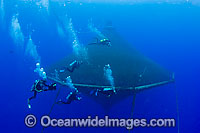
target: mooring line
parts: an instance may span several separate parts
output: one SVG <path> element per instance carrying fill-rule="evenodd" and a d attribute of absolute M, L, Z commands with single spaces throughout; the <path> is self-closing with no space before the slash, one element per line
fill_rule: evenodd
<path fill-rule="evenodd" d="M 50 115 L 56 103 L 56 101 L 58 97 L 61 90 L 61 87 L 60 87 L 54 100 L 54 102 L 51 107 L 50 112 L 49 110 L 48 117 Z M 43 126 L 42 133 L 43 133 L 45 128 Z"/>
<path fill-rule="evenodd" d="M 135 104 L 136 95 L 136 91 L 135 93 L 134 91 L 132 104 L 131 113 L 131 118 L 130 116 L 131 120 L 133 117 Z M 129 129 L 128 133 L 132 132 L 131 131 L 131 129 Z"/>

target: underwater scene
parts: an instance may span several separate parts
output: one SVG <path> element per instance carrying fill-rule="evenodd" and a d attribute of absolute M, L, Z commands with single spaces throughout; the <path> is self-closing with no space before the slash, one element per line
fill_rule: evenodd
<path fill-rule="evenodd" d="M 14 132 L 19 133 L 52 133 L 56 132 L 61 133 L 72 132 L 77 133 L 81 132 L 92 133 L 185 133 L 200 133 L 199 97 L 200 67 L 200 0 L 0 0 L 0 48 L 1 74 L 0 131 L 10 133 Z"/>

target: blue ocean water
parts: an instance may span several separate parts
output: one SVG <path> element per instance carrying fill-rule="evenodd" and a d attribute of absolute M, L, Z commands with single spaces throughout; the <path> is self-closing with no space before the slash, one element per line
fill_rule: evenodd
<path fill-rule="evenodd" d="M 123 38 L 137 48 L 140 52 L 165 68 L 175 73 L 176 83 L 150 89 L 137 94 L 133 117 L 150 119 L 153 118 L 175 118 L 177 122 L 176 128 L 135 128 L 132 132 L 141 133 L 146 132 L 159 133 L 178 132 L 178 125 L 181 133 L 200 133 L 199 110 L 199 97 L 200 53 L 200 24 L 200 6 L 185 2 L 176 4 L 170 3 L 134 3 L 136 4 L 88 3 L 58 2 L 52 1 L 47 3 L 43 0 L 43 3 L 31 1 L 27 2 L 23 1 L 6 1 L 1 0 L 0 13 L 1 18 L 0 27 L 0 39 L 1 79 L 0 126 L 2 132 L 17 132 L 21 133 L 28 132 L 42 132 L 42 127 L 38 124 L 33 128 L 25 127 L 24 120 L 27 114 L 34 114 L 38 119 L 42 116 L 48 114 L 55 97 L 56 93 L 51 92 L 43 93 L 37 96 L 37 99 L 32 101 L 32 108 L 28 110 L 27 103 L 27 98 L 31 96 L 30 89 L 35 79 L 39 78 L 33 71 L 35 68 L 35 64 L 39 59 L 43 67 L 45 68 L 71 53 L 73 51 L 69 40 L 75 37 L 72 31 L 65 36 L 62 31 L 57 29 L 59 24 L 62 28 L 64 22 L 70 22 L 70 18 L 73 25 L 73 28 L 80 43 L 86 43 L 90 36 L 87 28 L 88 22 L 92 20 L 93 24 L 101 30 L 108 21 L 110 21 Z M 83 96 L 82 102 L 78 102 L 65 106 L 56 106 L 51 113 L 52 116 L 58 118 L 83 118 L 89 115 L 103 117 L 107 115 L 114 118 L 130 118 L 132 105 L 132 96 L 126 98 L 113 106 L 109 111 L 105 111 L 101 106 L 87 96 Z M 124 128 L 89 128 L 46 128 L 44 132 L 123 132 L 129 132 Z M 36 46 L 37 53 L 31 48 L 33 54 L 26 55 L 26 49 L 31 36 L 32 43 Z M 178 123 L 178 115 L 179 117 L 179 126 Z M 38 55 L 37 59 L 34 55 Z"/>

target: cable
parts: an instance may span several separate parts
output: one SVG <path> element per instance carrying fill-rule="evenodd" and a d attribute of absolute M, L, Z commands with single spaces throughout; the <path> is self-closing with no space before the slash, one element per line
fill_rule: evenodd
<path fill-rule="evenodd" d="M 180 113 L 179 115 L 180 111 L 179 113 L 178 99 L 178 94 L 177 90 L 178 91 L 175 83 L 174 88 L 175 86 L 176 99 L 176 104 L 177 118 L 177 127 L 178 133 L 180 132 Z"/>
<path fill-rule="evenodd" d="M 131 117 L 129 118 L 132 118 L 134 113 L 132 112 L 134 112 L 135 102 L 136 96 L 136 92 L 134 92 L 133 97 L 132 105 L 131 112 Z M 130 133 L 131 129 L 129 129 L 128 133 Z"/>
<path fill-rule="evenodd" d="M 56 101 L 60 93 L 61 89 L 61 87 L 60 87 L 54 100 L 54 103 L 53 103 L 49 112 L 48 115 L 50 115 L 56 103 Z M 45 128 L 43 126 L 42 133 L 43 133 Z"/>

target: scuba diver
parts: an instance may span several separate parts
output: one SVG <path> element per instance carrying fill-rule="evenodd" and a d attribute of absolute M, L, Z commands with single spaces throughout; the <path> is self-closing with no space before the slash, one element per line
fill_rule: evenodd
<path fill-rule="evenodd" d="M 102 89 L 98 89 L 91 91 L 91 93 L 89 94 L 93 95 L 98 96 L 99 94 L 100 93 L 106 96 L 106 97 L 110 97 L 112 95 L 116 94 L 116 90 L 113 90 L 113 88 L 104 88 Z"/>
<path fill-rule="evenodd" d="M 82 61 L 78 61 L 76 60 L 74 61 L 70 64 L 69 65 L 67 68 L 68 71 L 72 73 L 74 70 L 79 68 L 81 64 L 82 66 L 83 62 Z"/>
<path fill-rule="evenodd" d="M 97 38 L 96 37 L 96 42 L 88 44 L 89 45 L 93 45 L 97 44 L 98 45 L 105 45 L 109 47 L 111 46 L 111 41 L 110 40 L 105 38 L 100 40 Z"/>
<path fill-rule="evenodd" d="M 31 100 L 35 98 L 36 98 L 37 93 L 44 92 L 42 91 L 56 90 L 56 83 L 53 83 L 49 85 L 46 84 L 46 80 L 35 80 L 35 81 L 31 89 L 31 92 L 34 92 L 34 95 L 32 97 L 28 98 L 28 107 L 31 108 L 30 101 Z"/>
<path fill-rule="evenodd" d="M 78 100 L 78 101 L 82 99 L 81 98 L 79 95 L 78 97 L 79 93 L 77 89 L 74 91 L 70 92 L 66 98 L 66 101 L 62 101 L 61 98 L 57 103 L 57 104 L 61 103 L 62 104 L 69 104 L 73 101 Z"/>
<path fill-rule="evenodd" d="M 59 104 L 60 103 L 65 104 L 69 104 L 73 101 L 77 100 L 81 100 L 81 97 L 77 95 L 79 95 L 78 89 L 77 91 L 77 88 L 75 88 L 72 82 L 72 80 L 70 76 L 69 75 L 66 79 L 66 83 L 68 87 L 72 90 L 68 95 L 66 98 L 66 101 L 62 101 L 61 99 L 56 103 Z"/>
<path fill-rule="evenodd" d="M 72 73 L 74 70 L 79 68 L 81 64 L 82 66 L 83 62 L 81 61 L 74 60 L 71 64 L 69 64 L 67 68 L 66 67 L 58 71 L 61 73 L 64 73 L 66 68 L 68 71 Z"/>

